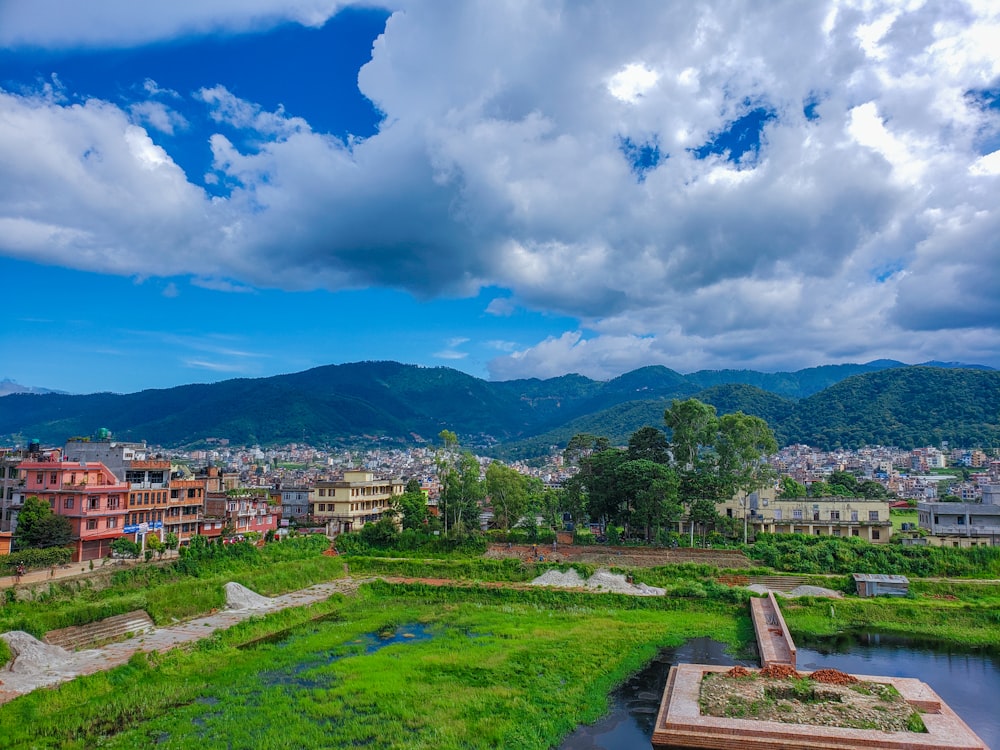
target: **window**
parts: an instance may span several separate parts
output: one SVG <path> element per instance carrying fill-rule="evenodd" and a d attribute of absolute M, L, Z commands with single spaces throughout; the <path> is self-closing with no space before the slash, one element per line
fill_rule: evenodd
<path fill-rule="evenodd" d="M 782 509 L 775 509 L 774 512 L 774 516 L 775 520 L 782 520 Z"/>
<path fill-rule="evenodd" d="M 956 517 L 957 525 L 965 525 L 965 520 L 964 516 L 958 516 Z"/>
<path fill-rule="evenodd" d="M 100 507 L 100 498 L 97 496 L 88 496 L 88 510 L 98 510 Z"/>
<path fill-rule="evenodd" d="M 87 519 L 86 526 L 87 530 L 96 530 L 98 525 L 98 519 Z"/>
<path fill-rule="evenodd" d="M 64 499 L 64 509 L 70 509 L 74 508 L 74 497 L 68 497 Z"/>
<path fill-rule="evenodd" d="M 117 528 L 117 521 L 118 521 L 117 517 L 110 517 L 106 519 L 106 528 Z"/>
<path fill-rule="evenodd" d="M 879 519 L 878 511 L 869 511 L 868 516 L 868 520 L 872 522 L 876 522 L 880 520 Z"/>
<path fill-rule="evenodd" d="M 857 528 L 853 528 L 855 529 L 852 529 L 852 536 L 858 537 L 859 535 L 859 531 Z"/>
<path fill-rule="evenodd" d="M 43 483 L 43 473 L 39 472 L 36 475 L 36 483 L 40 485 L 41 484 Z"/>
<path fill-rule="evenodd" d="M 840 510 L 830 510 L 830 521 L 840 521 Z"/>
<path fill-rule="evenodd" d="M 50 474 L 50 484 L 54 484 L 53 485 L 58 483 L 58 474 L 54 472 Z"/>
<path fill-rule="evenodd" d="M 872 529 L 872 539 L 875 540 L 879 540 L 880 538 L 880 530 L 876 529 Z"/>
<path fill-rule="evenodd" d="M 800 509 L 794 509 L 792 513 L 792 515 L 793 519 L 800 520 L 803 518 L 803 511 Z"/>
<path fill-rule="evenodd" d="M 853 522 L 857 522 L 859 520 L 858 513 L 857 511 L 851 511 L 851 519 L 849 519 Z"/>
<path fill-rule="evenodd" d="M 120 506 L 120 499 L 118 495 L 113 495 L 108 497 L 108 509 L 118 509 Z"/>

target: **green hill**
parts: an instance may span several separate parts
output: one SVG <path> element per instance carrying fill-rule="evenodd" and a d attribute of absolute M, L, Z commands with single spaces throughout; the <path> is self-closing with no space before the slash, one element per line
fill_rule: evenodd
<path fill-rule="evenodd" d="M 604 435 L 622 444 L 634 430 L 646 425 L 662 427 L 662 413 L 673 398 L 696 397 L 714 405 L 720 414 L 740 410 L 766 419 L 782 443 L 803 442 L 822 448 L 878 443 L 911 446 L 950 442 L 954 445 L 1000 446 L 1000 374 L 996 370 L 905 366 L 885 361 L 858 365 L 840 365 L 788 373 L 742 373 L 746 382 L 724 382 L 740 376 L 740 371 L 683 375 L 664 367 L 644 367 L 604 383 L 573 374 L 557 378 L 489 382 L 449 368 L 428 368 L 391 362 L 367 362 L 319 367 L 303 372 L 258 379 L 243 379 L 126 394 L 14 394 L 0 398 L 0 440 L 21 443 L 33 437 L 54 445 L 71 436 L 92 434 L 97 427 L 108 427 L 119 439 L 134 439 L 167 446 L 192 445 L 210 438 L 226 438 L 237 444 L 307 442 L 319 445 L 345 445 L 379 438 L 412 445 L 435 440 L 442 428 L 456 431 L 468 445 L 497 446 L 506 456 L 535 456 L 583 431 Z M 798 401 L 757 384 L 766 383 L 780 391 L 805 390 L 860 368 L 864 370 Z"/>

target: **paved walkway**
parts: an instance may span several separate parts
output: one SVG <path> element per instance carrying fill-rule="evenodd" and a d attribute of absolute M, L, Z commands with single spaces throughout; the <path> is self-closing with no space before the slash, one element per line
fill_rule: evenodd
<path fill-rule="evenodd" d="M 160 628 L 102 648 L 74 652 L 52 651 L 58 658 L 49 660 L 43 665 L 33 654 L 28 660 L 14 659 L 0 670 L 0 703 L 4 703 L 38 688 L 60 684 L 82 675 L 90 674 L 124 664 L 135 652 L 164 651 L 205 638 L 218 630 L 224 630 L 252 616 L 266 614 L 290 607 L 307 605 L 324 600 L 336 593 L 353 593 L 366 579 L 346 578 L 320 584 L 273 598 L 261 606 L 244 609 L 230 609 L 167 627 Z M 56 648 L 42 644 L 46 652 Z"/>

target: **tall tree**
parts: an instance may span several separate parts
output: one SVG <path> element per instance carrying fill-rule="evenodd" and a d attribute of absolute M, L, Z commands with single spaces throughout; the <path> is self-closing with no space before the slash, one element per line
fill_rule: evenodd
<path fill-rule="evenodd" d="M 14 541 L 17 548 L 45 548 L 66 545 L 72 541 L 72 528 L 69 519 L 53 512 L 48 503 L 35 496 L 29 496 L 24 501 L 22 508 L 18 514 L 17 525 L 14 536 Z"/>
<path fill-rule="evenodd" d="M 643 459 L 652 461 L 659 464 L 668 464 L 670 460 L 670 453 L 669 444 L 663 431 L 653 426 L 645 426 L 634 432 L 630 437 L 628 442 L 627 455 L 629 460 L 638 460 Z"/>
<path fill-rule="evenodd" d="M 499 462 L 493 462 L 487 468 L 485 478 L 485 492 L 489 496 L 494 515 L 494 522 L 498 528 L 505 530 L 514 527 L 528 509 L 528 495 L 525 477 L 515 470 Z"/>
<path fill-rule="evenodd" d="M 785 475 L 780 478 L 779 495 L 782 499 L 801 498 L 807 497 L 807 489 L 805 485 L 795 480 L 793 477 Z"/>
<path fill-rule="evenodd" d="M 447 470 L 446 481 L 442 481 L 441 497 L 444 503 L 443 512 L 447 528 L 462 527 L 477 522 L 484 493 L 484 489 L 480 477 L 480 469 L 478 461 L 472 453 L 467 451 L 460 456 L 456 465 Z"/>
<path fill-rule="evenodd" d="M 747 496 L 774 480 L 774 471 L 764 459 L 765 455 L 777 452 L 777 443 L 772 431 L 763 419 L 737 412 L 720 417 L 716 451 L 718 457 L 720 477 L 736 492 L 742 493 L 742 500 L 744 520 L 744 544 L 747 540 Z"/>
<path fill-rule="evenodd" d="M 646 459 L 624 461 L 618 468 L 616 474 L 617 486 L 623 502 L 619 506 L 618 522 L 623 524 L 627 529 L 642 528 L 647 542 L 651 540 L 653 531 L 668 523 L 676 521 L 680 514 L 678 499 L 679 480 L 673 470 L 659 463 Z"/>
<path fill-rule="evenodd" d="M 701 446 L 712 446 L 718 429 L 718 420 L 715 407 L 695 399 L 680 401 L 674 399 L 664 414 L 665 423 L 672 430 L 671 447 L 674 459 L 680 468 L 694 468 Z"/>

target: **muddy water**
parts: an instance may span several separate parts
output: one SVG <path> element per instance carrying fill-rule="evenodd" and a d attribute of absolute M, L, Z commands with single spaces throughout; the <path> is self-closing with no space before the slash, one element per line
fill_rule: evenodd
<path fill-rule="evenodd" d="M 860 674 L 914 677 L 927 683 L 955 710 L 989 747 L 1000 750 L 1000 710 L 996 707 L 1000 693 L 1000 654 L 984 652 L 960 652 L 941 645 L 890 638 L 876 634 L 866 634 L 798 645 L 798 667 L 804 671 L 827 667 Z M 705 638 L 691 639 L 678 648 L 662 650 L 657 657 L 611 694 L 611 712 L 594 724 L 579 727 L 560 744 L 560 750 L 642 750 L 648 748 L 670 666 L 676 663 L 696 663 L 727 666 L 736 664 L 757 667 L 757 660 L 741 661 L 726 653 L 724 644 Z"/>

